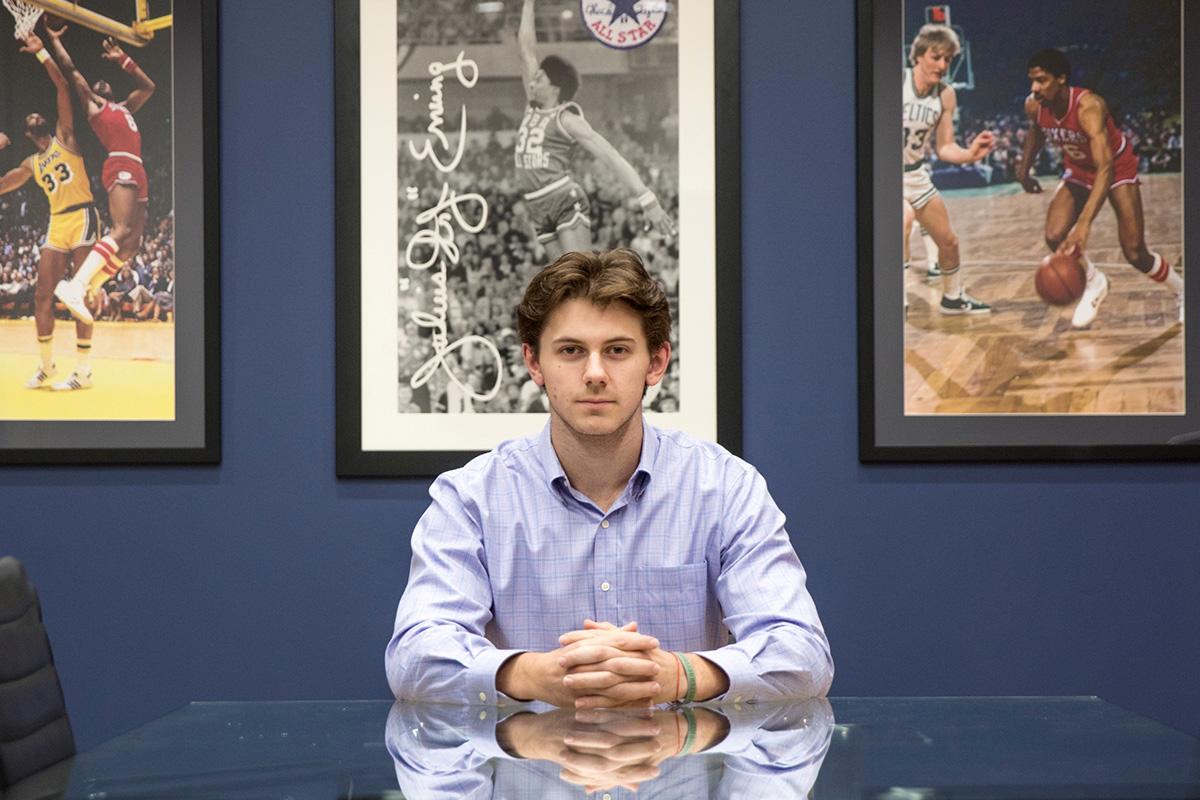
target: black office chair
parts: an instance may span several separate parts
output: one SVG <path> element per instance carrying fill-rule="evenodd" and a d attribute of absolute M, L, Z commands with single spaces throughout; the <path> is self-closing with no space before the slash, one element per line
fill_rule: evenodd
<path fill-rule="evenodd" d="M 24 567 L 14 557 L 0 558 L 0 788 L 7 788 L 21 780 L 73 756 L 76 751 L 61 686 L 43 621 L 37 592 L 29 582 Z"/>

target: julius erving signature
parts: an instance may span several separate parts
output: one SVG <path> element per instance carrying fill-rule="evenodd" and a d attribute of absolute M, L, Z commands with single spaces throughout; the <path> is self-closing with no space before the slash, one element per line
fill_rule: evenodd
<path fill-rule="evenodd" d="M 487 222 L 488 208 L 485 198 L 475 192 L 459 196 L 444 183 L 439 202 L 416 217 L 417 225 L 427 225 L 411 237 L 406 248 L 405 261 L 409 269 L 421 271 L 429 269 L 436 262 L 439 268 L 432 276 L 434 307 L 433 312 L 418 310 L 410 313 L 410 318 L 417 326 L 431 330 L 433 355 L 414 372 L 409 384 L 415 389 L 425 385 L 439 368 L 470 400 L 490 401 L 499 392 L 505 363 L 496 345 L 484 336 L 469 335 L 450 343 L 447 328 L 448 307 L 447 263 L 457 264 L 461 255 L 455 240 L 455 223 L 468 233 L 479 233 Z M 471 344 L 482 346 L 495 365 L 495 383 L 485 392 L 478 392 L 460 379 L 446 359 L 449 354 Z M 414 250 L 418 248 L 430 253 L 424 261 L 414 259 Z M 478 211 L 478 222 L 470 222 L 471 211 Z"/>
<path fill-rule="evenodd" d="M 498 394 L 503 377 L 504 361 L 496 345 L 484 336 L 468 335 L 453 342 L 449 341 L 447 326 L 449 299 L 447 283 L 447 265 L 460 263 L 460 250 L 455 240 L 456 227 L 472 235 L 483 230 L 488 219 L 488 206 L 484 197 L 474 192 L 460 195 L 444 182 L 439 199 L 435 205 L 421 212 L 415 219 L 419 229 L 411 236 L 405 249 L 405 263 L 410 270 L 425 271 L 437 264 L 437 270 L 430 275 L 433 288 L 433 309 L 411 311 L 410 318 L 417 326 L 430 330 L 433 353 L 411 376 L 410 385 L 415 389 L 427 384 L 439 370 L 471 400 L 488 401 Z M 463 104 L 461 126 L 453 158 L 444 165 L 435 151 L 435 140 L 443 154 L 451 150 L 450 140 L 442 129 L 444 122 L 443 82 L 446 73 L 452 73 L 463 87 L 472 88 L 478 80 L 479 72 L 476 62 L 465 57 L 465 51 L 461 51 L 453 62 L 431 62 L 427 70 L 431 73 L 428 136 L 419 148 L 410 140 L 408 144 L 410 154 L 417 160 L 427 160 L 441 173 L 453 172 L 461 160 L 467 138 L 467 107 Z M 483 358 L 494 363 L 495 383 L 485 391 L 478 391 L 461 379 L 447 358 L 450 354 L 473 345 L 484 348 Z M 420 196 L 415 186 L 409 189 L 409 197 Z"/>
<path fill-rule="evenodd" d="M 444 117 L 443 86 L 445 72 L 453 72 L 460 84 L 467 88 L 474 88 L 479 76 L 478 66 L 474 60 L 464 58 L 466 52 L 461 50 L 455 60 L 449 63 L 431 62 L 427 70 L 433 77 L 430 83 L 431 96 L 428 105 L 430 121 L 426 131 L 435 136 L 443 151 L 447 151 L 451 148 L 449 140 L 442 128 Z M 467 117 L 465 103 L 462 108 L 462 119 L 456 152 L 449 164 L 443 164 L 434 152 L 432 139 L 426 137 L 419 151 L 411 139 L 408 143 L 409 151 L 413 158 L 419 160 L 428 159 L 438 171 L 445 173 L 453 171 L 461 160 L 467 137 Z"/>

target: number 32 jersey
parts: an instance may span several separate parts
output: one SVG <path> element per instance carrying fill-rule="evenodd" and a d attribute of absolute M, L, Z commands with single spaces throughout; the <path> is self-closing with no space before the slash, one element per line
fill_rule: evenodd
<path fill-rule="evenodd" d="M 44 151 L 30 156 L 31 171 L 48 198 L 51 214 L 57 214 L 80 205 L 92 203 L 93 199 L 82 156 L 65 147 L 57 138 L 52 138 L 50 146 Z"/>
<path fill-rule="evenodd" d="M 567 175 L 571 157 L 576 141 L 561 125 L 560 118 L 563 113 L 573 113 L 583 117 L 582 109 L 574 102 L 568 102 L 548 109 L 527 106 L 519 129 L 515 146 L 515 162 L 518 184 L 523 192 L 529 193 L 551 184 Z"/>
<path fill-rule="evenodd" d="M 925 152 L 926 146 L 943 113 L 941 95 L 947 86 L 939 82 L 926 94 L 922 95 L 916 91 L 911 69 L 905 69 L 903 75 L 903 129 L 904 133 L 903 154 L 903 162 L 906 170 L 914 169 L 925 161 Z"/>

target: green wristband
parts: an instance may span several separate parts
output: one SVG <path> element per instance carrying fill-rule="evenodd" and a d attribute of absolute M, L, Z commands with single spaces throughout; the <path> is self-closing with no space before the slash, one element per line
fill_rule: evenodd
<path fill-rule="evenodd" d="M 689 707 L 686 706 L 680 709 L 687 719 L 688 729 L 684 744 L 676 756 L 677 757 L 685 755 L 689 753 L 695 741 L 697 730 L 697 722 L 695 712 Z"/>
<path fill-rule="evenodd" d="M 687 693 L 679 702 L 686 704 L 693 702 L 697 689 L 695 673 L 689 658 L 685 653 L 679 652 L 672 653 L 679 659 L 687 678 L 688 686 Z"/>

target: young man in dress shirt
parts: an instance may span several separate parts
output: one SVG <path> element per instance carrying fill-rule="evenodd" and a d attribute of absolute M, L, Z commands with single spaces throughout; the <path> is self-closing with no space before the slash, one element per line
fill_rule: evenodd
<path fill-rule="evenodd" d="M 387 676 L 396 697 L 439 702 L 502 702 L 503 697 L 577 707 L 640 706 L 726 696 L 735 701 L 826 695 L 834 672 L 828 643 L 778 509 L 757 471 L 716 444 L 648 425 L 641 414 L 644 391 L 662 379 L 670 359 L 670 311 L 665 295 L 631 250 L 614 250 L 602 254 L 569 252 L 534 277 L 517 312 L 525 362 L 534 381 L 546 390 L 551 419 L 539 435 L 510 441 L 437 479 L 430 490 L 432 502 L 413 534 L 411 572 L 386 653 Z"/>

